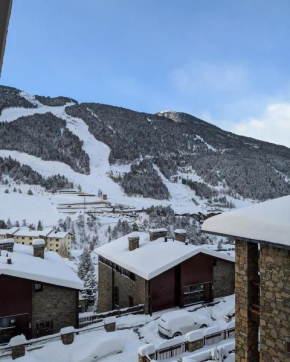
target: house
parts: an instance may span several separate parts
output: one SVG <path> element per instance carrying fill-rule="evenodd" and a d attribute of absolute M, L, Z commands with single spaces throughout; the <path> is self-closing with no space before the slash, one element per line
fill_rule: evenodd
<path fill-rule="evenodd" d="M 167 229 L 151 229 L 150 234 L 143 232 L 135 232 L 111 242 L 94 250 L 99 256 L 99 289 L 98 309 L 100 313 L 118 308 L 130 307 L 141 304 L 145 304 L 145 313 L 151 313 L 173 307 L 182 307 L 201 302 L 211 302 L 214 298 L 234 294 L 234 257 L 224 252 L 218 252 L 205 247 L 188 244 L 185 230 L 175 230 L 175 240 L 167 238 Z"/>
<path fill-rule="evenodd" d="M 10 17 L 12 5 L 12 0 L 1 0 L 0 3 L 0 75 L 1 73 L 2 67 L 7 36 L 8 28 Z"/>
<path fill-rule="evenodd" d="M 34 239 L 40 238 L 45 240 L 47 249 L 50 251 L 54 251 L 58 253 L 63 257 L 70 257 L 71 247 L 72 234 L 68 232 L 61 232 L 54 230 L 51 228 L 47 228 L 41 231 L 35 230 L 30 230 L 26 227 L 14 227 L 10 229 L 0 229 L 0 240 L 13 237 L 16 243 L 19 244 L 30 246 L 32 245 Z"/>
<path fill-rule="evenodd" d="M 14 243 L 14 239 L 1 239 L 0 244 L 0 339 L 0 343 L 7 343 L 12 337 L 23 333 L 27 339 L 34 338 L 58 332 L 64 327 L 71 326 L 78 327 L 78 301 L 79 291 L 83 289 L 83 284 L 78 277 L 56 252 L 45 251 L 45 241 L 42 239 L 34 239 L 31 246 Z"/>
<path fill-rule="evenodd" d="M 236 271 L 235 282 L 236 304 L 236 362 L 279 361 L 290 361 L 290 196 L 286 196 L 220 215 L 205 221 L 202 230 L 207 233 L 211 233 L 234 237 L 236 241 Z"/>

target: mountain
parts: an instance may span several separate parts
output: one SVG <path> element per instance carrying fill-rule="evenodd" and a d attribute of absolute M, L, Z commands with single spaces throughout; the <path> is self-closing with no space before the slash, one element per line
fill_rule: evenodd
<path fill-rule="evenodd" d="M 58 97 L 54 98 L 30 95 L 14 88 L 0 86 L 0 156 L 5 157 L 9 156 L 46 177 L 50 173 L 59 174 L 65 177 L 67 182 L 73 182 L 80 185 L 84 191 L 96 192 L 99 187 L 105 192 L 109 192 L 114 201 L 137 205 L 148 206 L 154 200 L 171 204 L 181 211 L 183 206 L 187 212 L 199 204 L 208 207 L 230 208 L 239 205 L 238 200 L 260 201 L 290 194 L 290 148 L 232 134 L 200 119 L 185 113 L 170 111 L 163 111 L 156 114 L 141 113 L 119 107 L 95 103 L 78 103 L 69 97 Z M 0 171 L 4 177 L 3 169 L 0 157 Z"/>

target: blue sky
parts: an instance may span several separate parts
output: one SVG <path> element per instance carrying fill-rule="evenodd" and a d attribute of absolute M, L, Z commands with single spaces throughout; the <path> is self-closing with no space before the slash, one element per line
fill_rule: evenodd
<path fill-rule="evenodd" d="M 155 112 L 166 109 L 188 112 L 231 131 L 290 146 L 290 23 L 290 0 L 72 0 L 14 0 L 2 75 L 1 84 L 14 86 L 31 93 L 51 96 L 62 95 L 70 96 L 80 101 L 92 101 L 125 107 L 140 111 Z"/>

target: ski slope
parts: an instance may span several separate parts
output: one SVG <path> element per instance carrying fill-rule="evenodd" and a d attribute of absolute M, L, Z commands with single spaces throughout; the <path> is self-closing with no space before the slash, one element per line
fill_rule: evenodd
<path fill-rule="evenodd" d="M 167 187 L 171 195 L 171 200 L 159 200 L 148 198 L 127 196 L 119 185 L 113 181 L 108 175 L 111 169 L 115 172 L 122 172 L 129 169 L 129 165 L 116 165 L 110 166 L 109 161 L 110 148 L 105 144 L 99 141 L 89 132 L 87 124 L 81 119 L 69 116 L 65 113 L 65 108 L 75 103 L 67 103 L 66 105 L 57 107 L 45 106 L 36 100 L 32 95 L 22 92 L 21 95 L 38 107 L 36 108 L 27 109 L 23 108 L 10 108 L 3 110 L 0 118 L 0 122 L 12 122 L 21 116 L 25 116 L 50 112 L 56 116 L 66 121 L 68 129 L 83 141 L 83 148 L 90 158 L 90 175 L 86 175 L 75 172 L 71 167 L 63 163 L 56 161 L 45 161 L 40 158 L 24 153 L 16 151 L 0 150 L 0 157 L 6 157 L 10 156 L 23 164 L 28 165 L 34 170 L 46 177 L 59 174 L 64 176 L 76 185 L 80 185 L 83 191 L 96 194 L 100 188 L 107 195 L 110 202 L 141 208 L 146 208 L 152 205 L 161 205 L 165 206 L 170 205 L 177 213 L 191 213 L 200 211 L 204 211 L 204 201 L 197 197 L 193 191 L 188 187 L 180 183 L 173 183 L 166 179 L 157 167 L 158 173 Z M 14 210 L 18 209 L 17 213 L 24 214 L 28 204 L 33 211 L 28 214 L 32 218 L 35 213 L 36 204 L 44 219 L 49 219 L 49 224 L 55 222 L 55 215 L 59 218 L 64 216 L 56 211 L 56 204 L 63 202 L 73 202 L 76 200 L 69 196 L 57 195 L 51 195 L 49 201 L 47 200 L 48 196 L 37 195 L 37 201 L 35 196 L 29 198 L 19 197 L 17 202 L 18 195 L 14 195 L 14 199 L 9 197 L 9 210 L 4 211 L 6 219 L 8 215 L 12 215 Z M 4 202 L 8 202 L 7 194 L 0 193 L 0 203 Z M 193 197 L 198 202 L 198 206 L 192 201 Z M 2 212 L 0 210 L 0 218 L 3 218 Z M 36 215 L 34 222 L 39 219 Z M 48 218 L 48 213 L 53 216 Z"/>

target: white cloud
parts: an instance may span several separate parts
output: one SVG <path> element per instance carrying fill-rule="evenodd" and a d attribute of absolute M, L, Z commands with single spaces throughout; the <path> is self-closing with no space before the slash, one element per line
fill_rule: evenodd
<path fill-rule="evenodd" d="M 260 117 L 253 118 L 249 118 L 238 123 L 232 125 L 230 131 L 242 135 L 251 137 L 270 142 L 290 147 L 290 103 L 273 103 L 268 105 Z"/>
<path fill-rule="evenodd" d="M 210 92 L 238 92 L 243 91 L 248 88 L 249 80 L 249 75 L 247 70 L 243 65 L 224 64 L 215 64 L 200 62 L 196 62 L 184 67 L 178 68 L 173 71 L 171 77 L 174 85 L 180 92 L 189 93 L 205 91 Z"/>

